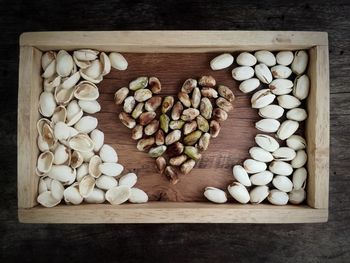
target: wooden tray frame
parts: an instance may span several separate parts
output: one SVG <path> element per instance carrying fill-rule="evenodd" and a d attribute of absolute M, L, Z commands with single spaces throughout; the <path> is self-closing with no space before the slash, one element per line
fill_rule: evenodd
<path fill-rule="evenodd" d="M 120 31 L 100 32 L 46 32 L 24 33 L 20 36 L 20 50 L 18 104 L 18 214 L 19 222 L 30 223 L 301 223 L 324 222 L 328 221 L 329 153 L 329 76 L 328 35 L 324 32 L 264 31 Z M 288 205 L 282 207 L 265 204 L 256 205 L 226 204 L 220 205 L 209 203 L 150 202 L 145 204 L 125 204 L 120 206 L 84 204 L 77 206 L 60 205 L 53 208 L 38 207 L 36 203 L 38 178 L 34 173 L 38 154 L 36 123 L 39 118 L 38 107 L 39 95 L 42 89 L 42 81 L 40 74 L 41 55 L 43 51 L 60 49 L 71 50 L 80 48 L 91 48 L 103 51 L 134 52 L 189 53 L 207 52 L 267 50 L 290 50 L 305 49 L 309 50 L 309 76 L 311 80 L 311 89 L 307 104 L 309 116 L 306 122 L 306 129 L 308 161 L 307 205 L 298 206 Z"/>

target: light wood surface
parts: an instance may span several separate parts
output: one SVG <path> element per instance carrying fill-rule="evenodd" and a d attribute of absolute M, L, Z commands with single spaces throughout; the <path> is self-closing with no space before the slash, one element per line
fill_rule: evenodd
<path fill-rule="evenodd" d="M 309 74 L 311 87 L 307 105 L 308 112 L 308 116 L 306 128 L 308 161 L 308 171 L 309 175 L 308 179 L 307 196 L 307 202 L 311 207 L 318 208 L 328 208 L 329 190 L 329 133 L 330 129 L 329 102 L 329 67 L 328 50 L 327 46 L 316 46 L 310 50 L 310 55 Z"/>
<path fill-rule="evenodd" d="M 18 208 L 26 208 L 33 207 L 36 203 L 38 178 L 35 173 L 36 163 L 39 150 L 36 143 L 37 135 L 36 123 L 39 118 L 38 106 L 39 96 L 42 89 L 42 80 L 40 76 L 41 64 L 41 53 L 38 49 L 28 46 L 20 48 L 19 82 L 18 95 L 18 122 L 17 147 L 18 151 L 17 164 L 18 196 Z"/>
<path fill-rule="evenodd" d="M 326 222 L 328 218 L 328 209 L 314 209 L 304 206 L 274 206 L 265 204 L 255 205 L 221 204 L 201 203 L 182 203 L 160 202 L 151 202 L 146 204 L 126 204 L 118 206 L 85 204 L 77 206 L 71 206 L 61 205 L 57 207 L 51 208 L 36 207 L 31 209 L 20 209 L 18 214 L 20 222 L 27 223 L 284 223 L 303 223 Z"/>
<path fill-rule="evenodd" d="M 250 50 L 267 49 L 271 50 L 286 49 L 302 49 L 309 48 L 316 45 L 328 45 L 328 40 L 327 33 L 321 32 L 279 31 L 124 31 L 122 32 L 110 31 L 91 32 L 81 31 L 75 32 L 48 32 L 22 33 L 20 40 L 20 45 L 25 46 L 34 46 L 42 50 L 61 49 L 66 49 L 89 48 L 93 47 L 96 49 L 105 51 L 136 52 L 199 52 L 235 50 Z"/>

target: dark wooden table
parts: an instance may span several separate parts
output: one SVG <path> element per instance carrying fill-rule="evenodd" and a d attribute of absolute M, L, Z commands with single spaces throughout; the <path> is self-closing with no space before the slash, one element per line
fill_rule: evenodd
<path fill-rule="evenodd" d="M 300 2 L 286 1 L 226 1 L 181 1 L 174 3 L 165 0 L 150 4 L 140 1 L 110 1 L 87 3 L 87 1 L 1 1 L 0 40 L 0 95 L 1 114 L 0 119 L 1 188 L 0 217 L 0 262 L 24 261 L 67 262 L 143 261 L 147 259 L 156 262 L 317 262 L 323 261 L 340 262 L 349 262 L 350 250 L 350 196 L 350 138 L 349 134 L 350 124 L 350 70 L 350 1 L 304 1 Z M 137 30 L 147 29 L 162 30 L 183 29 L 212 30 L 216 29 L 245 30 L 288 30 L 327 31 L 329 35 L 330 49 L 331 117 L 330 212 L 328 224 L 265 225 L 203 224 L 125 225 L 41 225 L 19 224 L 17 218 L 16 159 L 17 155 L 16 142 L 18 63 L 18 41 L 20 33 L 27 31 L 100 30 Z"/>

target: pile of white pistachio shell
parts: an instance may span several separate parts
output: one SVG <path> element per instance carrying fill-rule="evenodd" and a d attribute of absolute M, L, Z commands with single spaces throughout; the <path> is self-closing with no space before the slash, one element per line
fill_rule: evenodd
<path fill-rule="evenodd" d="M 281 51 L 274 55 L 271 51 L 262 50 L 254 53 L 244 52 L 239 54 L 236 60 L 238 66 L 232 70 L 232 76 L 235 80 L 240 81 L 239 89 L 246 94 L 255 91 L 251 98 L 252 108 L 257 109 L 262 119 L 255 123 L 255 127 L 265 134 L 257 134 L 255 138 L 256 145 L 249 150 L 251 158 L 244 161 L 243 165 L 234 165 L 233 170 L 234 182 L 228 186 L 228 192 L 237 201 L 244 204 L 249 202 L 257 204 L 267 199 L 270 203 L 275 205 L 298 204 L 302 203 L 306 197 L 305 189 L 307 176 L 305 165 L 307 161 L 306 142 L 303 137 L 295 134 L 298 130 L 300 125 L 307 117 L 307 111 L 301 107 L 302 101 L 306 99 L 309 93 L 310 82 L 309 78 L 305 73 L 308 62 L 308 54 L 303 50 L 294 52 L 290 51 Z M 204 193 L 205 197 L 212 202 L 223 203 L 227 201 L 226 193 L 222 190 L 214 187 L 207 187 Z M 210 65 L 213 70 L 218 70 L 231 66 L 234 60 L 231 54 L 225 53 L 213 59 Z"/>
<path fill-rule="evenodd" d="M 148 195 L 143 191 L 134 187 L 138 178 L 135 173 L 128 173 L 117 179 L 122 173 L 124 169 L 122 165 L 118 163 L 118 154 L 110 145 L 104 143 L 104 133 L 97 128 L 98 122 L 97 118 L 84 114 L 93 114 L 100 111 L 101 107 L 97 100 L 99 96 L 99 90 L 95 84 L 101 82 L 104 76 L 109 73 L 112 67 L 119 70 L 127 70 L 128 63 L 121 54 L 113 52 L 109 54 L 87 49 L 73 51 L 71 55 L 63 49 L 58 52 L 50 51 L 44 53 L 41 60 L 44 91 L 40 94 L 39 105 L 39 112 L 43 117 L 37 122 L 38 138 L 37 142 L 40 152 L 37 162 L 36 174 L 40 177 L 38 189 L 39 193 L 36 201 L 46 207 L 52 207 L 58 205 L 63 199 L 67 204 L 94 203 L 102 203 L 106 200 L 112 204 L 120 204 L 129 201 L 133 203 L 142 203 L 148 201 Z"/>

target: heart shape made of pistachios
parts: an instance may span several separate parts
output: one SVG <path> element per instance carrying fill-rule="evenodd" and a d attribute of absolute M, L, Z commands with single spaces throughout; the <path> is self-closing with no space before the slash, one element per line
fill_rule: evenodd
<path fill-rule="evenodd" d="M 132 138 L 137 141 L 137 150 L 148 152 L 151 157 L 156 158 L 155 162 L 159 173 L 164 173 L 174 185 L 178 182 L 180 174 L 188 174 L 194 167 L 196 163 L 201 157 L 203 151 L 207 150 L 211 138 L 216 138 L 219 134 L 221 127 L 220 123 L 227 119 L 229 111 L 233 109 L 234 94 L 228 87 L 221 85 L 216 85 L 216 80 L 211 76 L 203 76 L 198 79 L 187 79 L 184 83 L 176 98 L 172 96 L 160 97 L 161 83 L 157 77 L 140 77 L 130 82 L 129 87 L 120 88 L 115 94 L 115 104 L 123 104 L 123 110 L 119 115 L 120 121 L 131 130 Z"/>

